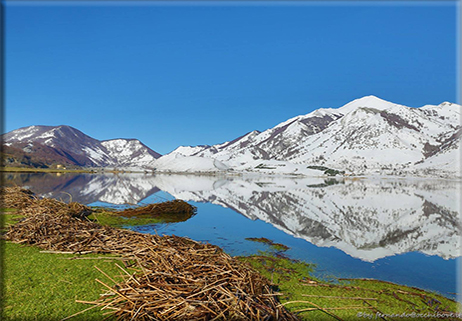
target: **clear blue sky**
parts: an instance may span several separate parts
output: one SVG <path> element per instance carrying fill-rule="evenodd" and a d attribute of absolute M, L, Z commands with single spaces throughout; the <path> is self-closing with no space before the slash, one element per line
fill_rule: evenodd
<path fill-rule="evenodd" d="M 300 1 L 289 4 L 261 1 L 256 3 L 196 2 L 167 4 L 162 2 L 108 2 L 86 3 L 5 1 L 5 131 L 32 125 L 70 125 L 97 139 L 137 138 L 159 153 L 167 153 L 181 145 L 215 144 L 233 139 L 252 130 L 265 130 L 289 118 L 323 107 L 339 107 L 354 99 L 367 95 L 374 95 L 390 101 L 414 107 L 446 101 L 457 102 L 457 21 L 458 1 L 366 2 L 327 2 Z"/>

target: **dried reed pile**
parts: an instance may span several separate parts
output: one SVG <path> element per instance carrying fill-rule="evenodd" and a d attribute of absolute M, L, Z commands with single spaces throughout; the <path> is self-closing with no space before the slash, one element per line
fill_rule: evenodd
<path fill-rule="evenodd" d="M 195 207 L 182 200 L 173 200 L 171 201 L 167 201 L 160 203 L 150 204 L 146 206 L 134 208 L 126 209 L 120 212 L 120 215 L 125 217 L 140 216 L 148 216 L 153 217 L 168 214 L 174 214 L 187 215 L 191 216 L 195 214 L 197 210 Z"/>
<path fill-rule="evenodd" d="M 112 295 L 95 304 L 113 309 L 115 314 L 123 319 L 130 318 L 137 320 L 274 320 L 296 320 L 296 318 L 279 305 L 272 292 L 269 282 L 263 277 L 247 266 L 229 256 L 215 246 L 199 244 L 183 238 L 173 237 L 145 237 L 134 255 L 135 259 L 140 262 L 141 272 L 136 277 L 122 269 L 126 273 L 127 277 L 124 283 L 118 285 L 117 289 L 99 281 L 109 289 Z"/>
<path fill-rule="evenodd" d="M 44 213 L 47 214 L 62 215 L 60 214 L 70 215 L 76 217 L 85 217 L 91 214 L 92 212 L 91 208 L 76 202 L 72 202 L 68 204 L 57 200 L 45 198 L 38 198 L 29 190 L 18 187 L 3 187 L 0 191 L 2 198 L 2 207 L 19 209 L 21 214 L 27 216 L 31 216 Z"/>
<path fill-rule="evenodd" d="M 20 187 L 2 187 L 0 190 L 1 207 L 6 208 L 12 208 L 19 209 L 27 207 L 37 199 L 31 191 Z"/>
<path fill-rule="evenodd" d="M 49 251 L 81 253 L 113 253 L 121 256 L 126 265 L 120 268 L 125 276 L 124 281 L 117 282 L 101 271 L 111 283 L 99 281 L 109 292 L 94 302 L 85 302 L 107 310 L 121 320 L 298 320 L 276 301 L 270 282 L 247 265 L 231 257 L 215 246 L 196 242 L 186 238 L 171 236 L 148 235 L 99 225 L 81 216 L 54 210 L 52 201 L 50 211 L 42 211 L 46 207 L 45 203 L 33 202 L 25 210 L 29 215 L 21 221 L 8 229 L 5 238 L 14 242 L 32 244 Z M 133 264 L 136 272 L 127 272 L 133 268 Z M 32 210 L 37 205 L 41 210 Z"/>

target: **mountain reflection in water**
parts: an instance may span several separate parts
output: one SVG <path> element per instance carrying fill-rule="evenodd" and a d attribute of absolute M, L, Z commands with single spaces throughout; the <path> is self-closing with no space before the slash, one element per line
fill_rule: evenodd
<path fill-rule="evenodd" d="M 251 176 L 247 177 L 229 176 L 165 175 L 137 174 L 44 174 L 7 173 L 4 177 L 7 185 L 26 186 L 39 195 L 66 200 L 72 194 L 72 200 L 86 204 L 135 204 L 149 202 L 162 191 L 178 199 L 200 203 L 212 203 L 239 213 L 252 221 L 259 220 L 268 223 L 288 235 L 305 240 L 320 248 L 336 248 L 354 258 L 373 263 L 380 259 L 410 252 L 418 252 L 448 260 L 460 257 L 461 222 L 458 198 L 461 182 L 447 180 L 374 178 L 354 179 L 294 178 L 269 176 Z M 253 234 L 246 237 L 260 237 L 257 230 Z M 197 216 L 202 215 L 200 206 Z"/>

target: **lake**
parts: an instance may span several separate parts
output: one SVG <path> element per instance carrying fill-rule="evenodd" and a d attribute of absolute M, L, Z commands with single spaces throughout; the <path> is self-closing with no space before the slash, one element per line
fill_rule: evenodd
<path fill-rule="evenodd" d="M 435 291 L 452 298 L 457 298 L 456 292 L 460 292 L 457 272 L 461 259 L 460 242 L 461 238 L 460 201 L 461 181 L 429 179 L 367 178 L 331 179 L 319 178 L 296 178 L 269 176 L 216 176 L 141 174 L 4 173 L 4 184 L 23 186 L 42 196 L 91 205 L 121 208 L 176 199 L 182 199 L 197 207 L 197 214 L 185 222 L 126 227 L 144 233 L 173 234 L 217 245 L 232 255 L 246 255 L 268 250 L 268 245 L 245 240 L 252 237 L 264 237 L 291 247 L 285 254 L 292 258 L 317 264 L 316 275 L 332 281 L 338 278 L 374 278 Z"/>

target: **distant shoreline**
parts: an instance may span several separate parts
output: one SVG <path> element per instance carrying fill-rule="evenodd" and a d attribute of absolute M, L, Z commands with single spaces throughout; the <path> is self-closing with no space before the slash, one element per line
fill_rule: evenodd
<path fill-rule="evenodd" d="M 223 172 L 186 172 L 164 171 L 151 171 L 114 169 L 96 168 L 67 169 L 57 168 L 42 168 L 20 167 L 16 167 L 0 166 L 0 172 L 22 173 L 81 173 L 100 174 L 107 173 L 118 174 L 125 173 L 148 174 L 174 175 L 211 176 L 249 176 L 249 175 L 292 178 L 312 177 L 353 180 L 369 178 L 409 179 L 428 179 L 461 181 L 462 177 L 446 175 L 430 175 L 426 176 L 418 175 L 404 175 L 402 176 L 381 174 L 359 174 L 355 175 L 333 176 L 326 175 L 314 176 L 307 176 L 298 174 L 269 173 L 248 171 Z"/>
<path fill-rule="evenodd" d="M 142 172 L 133 171 L 125 170 L 120 170 L 98 169 L 61 169 L 43 168 L 9 167 L 4 167 L 0 167 L 0 172 L 27 172 L 42 173 L 40 172 L 47 173 L 94 173 L 92 174 L 101 173 L 144 173 Z"/>

